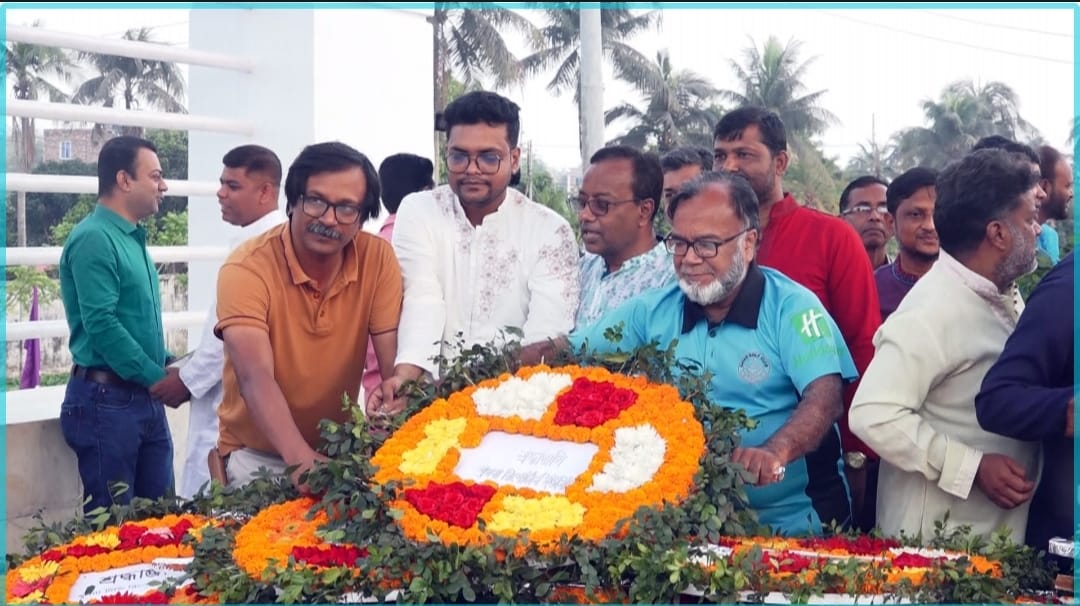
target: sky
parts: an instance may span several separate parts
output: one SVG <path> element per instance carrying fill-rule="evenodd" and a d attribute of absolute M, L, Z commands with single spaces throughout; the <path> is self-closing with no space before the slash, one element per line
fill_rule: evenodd
<path fill-rule="evenodd" d="M 1014 88 L 1020 100 L 1020 114 L 1035 126 L 1050 144 L 1065 149 L 1074 109 L 1074 17 L 1070 8 L 1042 9 L 943 9 L 921 5 L 912 9 L 758 8 L 746 9 L 715 8 L 699 9 L 669 8 L 663 10 L 661 29 L 639 34 L 631 43 L 649 58 L 666 48 L 676 69 L 689 69 L 709 79 L 718 89 L 737 87 L 730 61 L 743 61 L 743 50 L 753 42 L 759 47 L 771 34 L 784 43 L 793 39 L 801 42 L 800 58 L 813 60 L 805 75 L 806 92 L 826 91 L 820 102 L 840 119 L 820 139 L 826 153 L 843 164 L 874 136 L 880 145 L 901 128 L 924 124 L 921 102 L 937 98 L 949 82 L 970 79 L 978 85 L 997 80 Z M 553 169 L 579 166 L 577 116 L 571 93 L 556 97 L 544 88 L 551 77 L 548 73 L 532 80 L 520 90 L 501 91 L 522 106 L 521 145 L 533 144 L 534 153 Z M 8 23 L 27 24 L 40 18 L 49 29 L 118 38 L 127 27 L 152 26 L 159 41 L 187 45 L 189 11 L 169 9 L 119 10 L 8 10 Z M 626 101 L 641 105 L 641 97 L 630 87 L 613 79 L 605 66 L 605 109 Z M 630 126 L 624 122 L 608 126 L 606 140 L 621 134 Z M 515 51 L 526 50 L 518 40 L 511 41 Z M 543 21 L 539 15 L 530 13 L 535 22 Z"/>

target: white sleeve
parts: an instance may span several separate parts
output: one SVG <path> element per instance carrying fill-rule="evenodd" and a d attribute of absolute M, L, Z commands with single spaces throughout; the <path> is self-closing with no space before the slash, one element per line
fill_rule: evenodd
<path fill-rule="evenodd" d="M 428 194 L 424 197 L 406 197 L 399 208 L 392 237 L 392 243 L 402 272 L 404 289 L 403 307 L 398 330 L 398 346 L 396 364 L 412 364 L 434 373 L 435 365 L 432 360 L 439 352 L 446 319 L 446 303 L 438 273 L 438 240 L 434 223 L 441 219 Z"/>
<path fill-rule="evenodd" d="M 552 227 L 544 231 L 534 267 L 530 268 L 528 283 L 529 298 L 528 313 L 523 328 L 523 344 L 529 344 L 568 334 L 574 327 L 576 314 L 580 301 L 580 259 L 579 250 L 571 227 L 562 217 L 554 216 L 547 224 Z"/>
<path fill-rule="evenodd" d="M 217 320 L 216 304 L 212 304 L 209 310 L 200 344 L 192 356 L 179 370 L 179 378 L 189 390 L 193 398 L 198 398 L 203 396 L 222 380 L 224 361 L 223 342 L 214 335 L 213 330 Z"/>

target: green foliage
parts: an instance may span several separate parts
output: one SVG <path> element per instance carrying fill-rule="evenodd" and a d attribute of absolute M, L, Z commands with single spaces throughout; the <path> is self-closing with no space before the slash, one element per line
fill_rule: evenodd
<path fill-rule="evenodd" d="M 673 341 L 666 349 L 656 342 L 627 351 L 596 356 L 585 349 L 559 352 L 550 365 L 581 364 L 673 385 L 693 407 L 706 432 L 706 445 L 690 496 L 681 503 L 667 503 L 657 508 L 643 507 L 621 522 L 607 539 L 594 543 L 563 535 L 556 553 L 543 553 L 529 544 L 527 532 L 477 547 L 407 540 L 397 522 L 402 514 L 391 504 L 404 486 L 396 482 L 376 485 L 372 456 L 407 419 L 437 399 L 519 368 L 520 330 L 507 330 L 508 343 L 469 346 L 456 358 L 437 356 L 440 380 L 406 384 L 407 409 L 395 418 L 368 420 L 359 406 L 343 398 L 347 422 L 322 421 L 320 452 L 329 458 L 301 478 L 319 498 L 311 514 L 323 510 L 331 521 L 318 531 L 326 542 L 363 546 L 368 552 L 351 566 L 318 570 L 293 567 L 294 562 L 267 562 L 267 581 L 250 578 L 231 557 L 238 528 L 266 506 L 300 496 L 287 479 L 263 477 L 236 491 L 212 484 L 190 501 L 168 498 L 152 502 L 137 499 L 130 507 L 115 506 L 67 523 L 39 524 L 25 538 L 28 556 L 114 522 L 183 512 L 214 516 L 223 526 L 204 530 L 187 575 L 196 590 L 223 603 L 335 603 L 352 591 L 378 602 L 394 600 L 400 603 L 533 603 L 549 601 L 556 585 L 580 585 L 589 593 L 615 590 L 632 603 L 676 603 L 689 588 L 698 588 L 704 600 L 725 602 L 761 600 L 764 583 L 779 584 L 792 602 L 802 602 L 840 587 L 858 588 L 883 574 L 866 575 L 858 560 L 827 562 L 816 577 L 794 577 L 786 581 L 763 572 L 760 547 L 727 560 L 706 549 L 724 536 L 751 536 L 766 532 L 748 509 L 743 474 L 730 460 L 741 430 L 754 424 L 743 413 L 708 399 L 711 374 L 694 362 L 676 357 Z M 971 537 L 969 528 L 947 530 L 943 521 L 930 547 L 965 550 L 1001 560 L 1003 576 L 970 575 L 966 558 L 936 566 L 927 585 L 902 587 L 894 597 L 922 602 L 1001 602 L 1034 587 L 1048 587 L 1048 575 L 1029 548 L 1013 544 L 1004 533 L 987 542 Z M 615 344 L 622 342 L 621 328 L 613 328 L 604 337 Z"/>
<path fill-rule="evenodd" d="M 60 293 L 58 281 L 49 277 L 47 273 L 31 266 L 12 266 L 7 269 L 6 299 L 7 307 L 18 306 L 19 309 L 29 311 L 32 301 L 34 288 L 38 289 L 39 306 L 48 305 L 59 297 Z"/>

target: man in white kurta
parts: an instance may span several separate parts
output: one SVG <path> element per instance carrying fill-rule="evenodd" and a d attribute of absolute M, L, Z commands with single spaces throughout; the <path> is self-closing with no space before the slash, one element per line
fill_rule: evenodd
<path fill-rule="evenodd" d="M 222 374 L 224 367 L 223 342 L 213 335 L 216 317 L 216 301 L 210 305 L 200 345 L 179 371 L 180 379 L 191 392 L 185 460 L 178 493 L 183 498 L 192 498 L 209 479 L 208 453 L 217 444 L 219 431 L 217 411 L 223 396 Z M 259 146 L 249 145 L 236 148 L 225 155 L 218 198 L 222 209 L 223 220 L 240 228 L 228 243 L 230 252 L 245 241 L 283 222 L 285 218 L 278 208 L 278 196 L 281 174 L 280 162 L 271 151 Z"/>
<path fill-rule="evenodd" d="M 520 170 L 520 108 L 509 99 L 488 91 L 472 91 L 452 101 L 442 114 L 447 128 L 446 161 L 448 184 L 405 197 L 398 211 L 392 243 L 402 272 L 404 293 L 394 371 L 367 399 L 365 411 L 370 415 L 396 414 L 406 406 L 401 387 L 407 382 L 440 375 L 436 359 L 440 354 L 452 362 L 457 356 L 456 346 L 519 340 L 525 346 L 570 332 L 580 300 L 579 250 L 569 223 L 554 211 L 533 201 L 509 185 Z"/>
<path fill-rule="evenodd" d="M 502 332 L 507 326 L 521 330 L 523 344 L 533 343 L 564 334 L 573 328 L 580 295 L 578 250 L 572 230 L 564 218 L 509 187 L 506 191 L 506 199 L 476 227 L 470 223 L 449 184 L 435 189 L 407 196 L 399 210 L 393 240 L 405 282 L 404 305 L 399 330 L 397 364 L 413 364 L 435 375 L 438 371 L 432 359 L 439 354 L 453 358 L 459 332 L 466 346 L 517 337 Z"/>
<path fill-rule="evenodd" d="M 874 337 L 875 355 L 856 394 L 849 415 L 851 430 L 882 456 L 877 498 L 877 524 L 887 536 L 922 534 L 924 541 L 934 537 L 935 524 L 948 516 L 949 529 L 969 524 L 975 534 L 986 537 L 1004 527 L 1011 529 L 1013 541 L 1023 542 L 1030 500 L 1039 471 L 1038 446 L 985 431 L 978 424 L 974 401 L 985 375 L 1000 354 L 1024 306 L 1013 281 L 1033 269 L 1035 239 L 1037 234 L 1037 186 L 1025 163 L 995 149 L 965 157 L 964 170 L 947 170 L 939 180 L 935 221 L 943 247 L 938 262 L 919 280 Z M 1012 178 L 1011 190 L 1000 188 Z M 972 250 L 971 240 L 982 237 Z"/>

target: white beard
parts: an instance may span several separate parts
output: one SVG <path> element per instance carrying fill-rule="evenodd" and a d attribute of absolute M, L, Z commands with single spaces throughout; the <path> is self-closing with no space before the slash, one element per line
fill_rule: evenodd
<path fill-rule="evenodd" d="M 706 306 L 714 304 L 729 296 L 745 277 L 747 269 L 745 258 L 740 247 L 736 253 L 731 266 L 724 276 L 706 285 L 693 284 L 680 276 L 679 285 L 685 296 L 692 301 L 702 306 Z M 742 243 L 740 239 L 736 246 Z"/>

